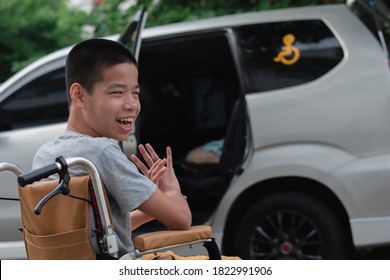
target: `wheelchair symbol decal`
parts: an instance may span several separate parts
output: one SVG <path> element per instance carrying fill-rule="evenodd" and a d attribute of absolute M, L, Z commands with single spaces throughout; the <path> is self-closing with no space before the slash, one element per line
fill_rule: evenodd
<path fill-rule="evenodd" d="M 288 34 L 283 37 L 283 41 L 284 45 L 279 53 L 274 59 L 275 62 L 280 62 L 286 65 L 291 65 L 296 63 L 300 57 L 300 52 L 298 48 L 293 45 L 293 44 L 295 40 L 295 36 L 291 34 Z"/>

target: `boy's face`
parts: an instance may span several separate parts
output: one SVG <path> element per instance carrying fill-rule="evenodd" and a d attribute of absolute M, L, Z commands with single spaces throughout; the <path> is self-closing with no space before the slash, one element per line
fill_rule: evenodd
<path fill-rule="evenodd" d="M 138 70 L 134 64 L 127 63 L 123 63 L 105 68 L 102 73 L 102 80 L 95 84 L 91 93 L 84 95 L 84 103 L 83 118 L 89 135 L 95 137 L 106 137 L 121 141 L 126 139 L 133 128 L 136 119 L 140 111 L 138 75 Z"/>

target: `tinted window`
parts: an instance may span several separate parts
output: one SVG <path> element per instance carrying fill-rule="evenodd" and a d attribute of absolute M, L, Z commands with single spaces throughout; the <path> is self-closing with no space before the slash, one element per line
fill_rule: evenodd
<path fill-rule="evenodd" d="M 339 43 L 328 27 L 321 20 L 311 20 L 309 21 L 293 21 L 269 23 L 244 26 L 235 29 L 241 50 L 241 54 L 244 66 L 247 72 L 245 79 L 245 88 L 247 92 L 256 92 L 288 87 L 305 83 L 317 79 L 326 73 L 338 64 L 343 59 L 343 52 Z"/>
<path fill-rule="evenodd" d="M 1 122 L 0 127 L 1 131 L 23 128 L 40 125 L 51 124 L 66 121 L 68 116 L 68 109 L 66 91 L 65 89 L 64 68 L 45 75 L 27 84 L 13 94 L 1 103 L 0 108 L 0 118 Z"/>

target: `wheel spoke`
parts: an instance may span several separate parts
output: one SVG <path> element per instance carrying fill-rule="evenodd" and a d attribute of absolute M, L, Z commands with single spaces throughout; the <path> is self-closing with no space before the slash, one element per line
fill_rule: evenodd
<path fill-rule="evenodd" d="M 294 212 L 293 211 L 291 220 L 290 225 L 290 232 L 293 232 L 294 225 L 296 224 L 297 220 L 297 214 Z"/>
<path fill-rule="evenodd" d="M 319 232 L 315 229 L 312 229 L 306 236 L 302 238 L 302 242 L 304 243 L 305 242 L 315 235 L 319 234 L 317 233 Z"/>
<path fill-rule="evenodd" d="M 271 252 L 253 252 L 252 255 L 253 258 L 256 259 L 271 259 L 275 258 L 275 254 Z"/>
<path fill-rule="evenodd" d="M 274 222 L 270 215 L 269 214 L 266 218 L 267 221 L 275 231 L 276 232 L 278 232 L 278 228 Z"/>
<path fill-rule="evenodd" d="M 308 255 L 306 254 L 305 256 L 304 254 L 302 259 L 309 260 L 320 260 L 323 258 L 319 255 Z"/>
<path fill-rule="evenodd" d="M 306 222 L 306 218 L 302 217 L 301 218 L 299 222 L 298 220 L 298 224 L 291 230 L 292 234 L 294 234 L 294 235 L 304 226 Z"/>
<path fill-rule="evenodd" d="M 278 211 L 277 213 L 277 217 L 278 229 L 281 231 L 283 228 L 283 216 L 281 211 Z"/>
<path fill-rule="evenodd" d="M 273 240 L 271 236 L 268 234 L 267 233 L 263 228 L 264 227 L 258 226 L 255 229 L 255 231 L 267 240 L 271 241 Z"/>

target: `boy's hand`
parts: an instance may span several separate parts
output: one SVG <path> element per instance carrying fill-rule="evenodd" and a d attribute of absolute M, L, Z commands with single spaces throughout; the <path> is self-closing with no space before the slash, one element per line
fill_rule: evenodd
<path fill-rule="evenodd" d="M 166 148 L 167 158 L 161 160 L 150 144 L 144 145 L 139 145 L 139 150 L 145 161 L 149 167 L 149 169 L 134 155 L 130 156 L 134 162 L 145 176 L 152 180 L 160 189 L 164 193 L 169 191 L 180 192 L 180 188 L 179 183 L 175 174 L 172 161 L 172 152 L 169 146 Z"/>
<path fill-rule="evenodd" d="M 167 159 L 159 159 L 155 162 L 152 165 L 149 169 L 145 166 L 141 160 L 135 155 L 131 155 L 131 158 L 133 162 L 134 162 L 144 175 L 152 181 L 153 181 L 157 186 L 159 182 L 161 177 L 164 173 L 166 169 L 165 165 L 167 161 L 165 160 Z"/>

